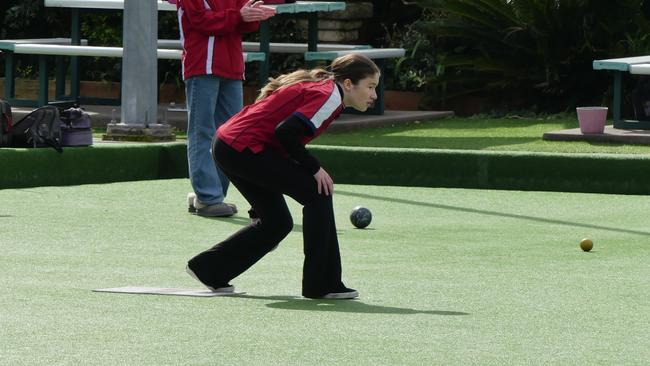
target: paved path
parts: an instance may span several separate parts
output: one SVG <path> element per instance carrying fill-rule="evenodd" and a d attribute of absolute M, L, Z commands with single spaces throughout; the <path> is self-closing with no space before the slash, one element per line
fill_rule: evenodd
<path fill-rule="evenodd" d="M 556 131 L 544 133 L 543 138 L 544 140 L 567 141 L 585 141 L 609 143 L 641 144 L 646 145 L 650 145 L 650 130 L 639 130 L 615 129 L 612 125 L 606 126 L 603 134 L 582 134 L 579 128 Z"/>
<path fill-rule="evenodd" d="M 384 115 L 364 115 L 344 114 L 330 126 L 330 130 L 347 130 L 360 128 L 384 126 L 407 122 L 429 120 L 453 116 L 453 111 L 397 111 L 387 110 Z M 83 107 L 91 116 L 93 127 L 102 128 L 111 122 L 119 122 L 121 117 L 121 111 L 119 106 L 84 105 Z M 170 108 L 168 104 L 159 106 L 158 115 L 162 122 L 166 122 L 181 131 L 185 131 L 187 126 L 187 115 L 185 111 L 177 108 Z M 14 107 L 12 110 L 14 116 L 14 120 L 17 121 L 32 110 L 32 108 L 24 108 Z"/>

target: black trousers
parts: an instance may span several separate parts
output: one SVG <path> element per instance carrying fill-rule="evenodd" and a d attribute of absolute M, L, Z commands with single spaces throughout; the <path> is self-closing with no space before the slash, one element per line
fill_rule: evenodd
<path fill-rule="evenodd" d="M 217 164 L 258 214 L 260 221 L 243 228 L 225 240 L 191 259 L 192 264 L 208 276 L 211 283 L 218 284 L 225 284 L 245 271 L 278 245 L 292 231 L 293 221 L 283 195 L 289 196 L 303 205 L 303 228 L 304 254 L 302 294 L 308 297 L 318 297 L 330 292 L 337 292 L 344 288 L 341 278 L 341 262 L 333 210 L 332 195 L 318 194 L 316 180 L 298 164 L 269 149 L 256 154 L 247 149 L 242 152 L 238 152 L 216 138 L 213 142 L 213 156 Z"/>

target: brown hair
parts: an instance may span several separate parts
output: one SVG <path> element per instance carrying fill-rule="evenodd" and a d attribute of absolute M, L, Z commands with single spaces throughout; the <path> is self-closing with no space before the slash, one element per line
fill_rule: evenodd
<path fill-rule="evenodd" d="M 262 100 L 276 90 L 299 82 L 308 81 L 319 81 L 329 79 L 333 79 L 338 82 L 342 82 L 346 79 L 350 79 L 353 84 L 357 84 L 362 79 L 379 73 L 380 71 L 376 64 L 369 58 L 359 54 L 352 53 L 336 58 L 329 67 L 329 71 L 322 69 L 313 69 L 309 71 L 301 69 L 288 74 L 281 75 L 276 78 L 269 78 L 269 82 L 261 89 L 256 101 L 257 102 Z"/>

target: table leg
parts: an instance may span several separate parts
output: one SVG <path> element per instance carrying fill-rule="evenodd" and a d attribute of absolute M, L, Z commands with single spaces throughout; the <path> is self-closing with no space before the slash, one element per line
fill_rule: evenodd
<path fill-rule="evenodd" d="M 9 51 L 3 51 L 5 58 L 5 75 L 4 94 L 4 98 L 10 101 L 15 98 L 15 87 L 14 64 L 14 53 Z"/>
<path fill-rule="evenodd" d="M 38 105 L 39 107 L 42 106 L 47 105 L 48 101 L 48 86 L 47 63 L 47 57 L 44 55 L 39 55 L 39 72 L 38 70 L 39 78 Z"/>
<path fill-rule="evenodd" d="M 71 57 L 70 66 L 71 64 L 70 91 L 71 89 L 70 95 L 73 100 L 79 100 L 79 93 L 80 89 L 79 85 L 79 60 L 77 56 Z M 74 7 L 71 12 L 71 43 L 74 45 L 81 45 L 80 16 L 80 10 Z"/>
<path fill-rule="evenodd" d="M 268 21 L 264 21 L 260 23 L 260 52 L 265 53 L 265 60 L 260 63 L 259 76 L 260 89 L 268 82 L 270 63 L 270 34 L 269 25 Z"/>
<path fill-rule="evenodd" d="M 310 13 L 307 15 L 308 25 L 308 51 L 313 52 L 317 51 L 318 45 L 318 13 Z M 317 62 L 314 61 L 308 61 L 309 68 L 314 68 Z"/>
<path fill-rule="evenodd" d="M 55 56 L 55 63 L 56 67 L 55 76 L 56 85 L 55 94 L 55 100 L 62 100 L 65 96 L 65 81 L 66 77 L 65 68 L 65 64 L 63 56 Z"/>
<path fill-rule="evenodd" d="M 621 128 L 623 123 L 621 116 L 622 94 L 622 71 L 614 71 L 614 76 L 613 99 L 613 120 L 615 128 Z"/>

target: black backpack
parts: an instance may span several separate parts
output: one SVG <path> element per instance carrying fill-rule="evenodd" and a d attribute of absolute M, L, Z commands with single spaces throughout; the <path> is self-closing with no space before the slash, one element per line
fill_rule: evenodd
<path fill-rule="evenodd" d="M 13 125 L 12 134 L 12 147 L 51 147 L 61 153 L 62 149 L 60 144 L 61 138 L 61 124 L 58 107 L 53 106 L 43 106 L 31 112 Z"/>
<path fill-rule="evenodd" d="M 11 107 L 9 103 L 5 101 L 0 99 L 0 147 L 7 147 L 11 146 L 11 133 L 13 124 Z"/>

